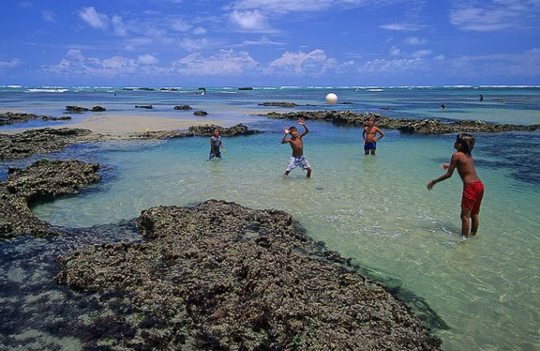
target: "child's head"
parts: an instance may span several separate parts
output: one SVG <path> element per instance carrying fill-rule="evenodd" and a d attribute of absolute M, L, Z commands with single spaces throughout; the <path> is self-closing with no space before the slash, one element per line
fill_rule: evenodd
<path fill-rule="evenodd" d="M 291 136 L 296 137 L 298 135 L 298 131 L 296 127 L 295 126 L 291 126 L 289 129 L 289 134 L 290 132 Z"/>
<path fill-rule="evenodd" d="M 456 138 L 455 146 L 457 150 L 469 155 L 473 154 L 472 153 L 473 147 L 474 149 L 475 140 L 473 135 L 469 133 L 459 133 Z"/>
<path fill-rule="evenodd" d="M 217 129 L 214 129 L 213 134 L 215 137 L 219 136 L 219 129 L 215 128 Z"/>
<path fill-rule="evenodd" d="M 367 118 L 367 125 L 371 126 L 375 124 L 375 117 L 371 116 Z"/>

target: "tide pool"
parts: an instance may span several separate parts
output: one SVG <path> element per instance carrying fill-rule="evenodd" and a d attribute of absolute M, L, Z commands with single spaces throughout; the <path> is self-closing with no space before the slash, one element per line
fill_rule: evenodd
<path fill-rule="evenodd" d="M 380 143 L 377 157 L 363 156 L 360 129 L 336 127 L 326 123 L 309 123 L 310 133 L 305 138 L 305 154 L 313 168 L 313 179 L 307 179 L 301 170 L 295 169 L 287 180 L 281 177 L 290 157 L 290 146 L 279 144 L 282 126 L 291 122 L 262 120 L 249 126 L 265 130 L 265 134 L 223 139 L 227 150 L 222 160 L 207 161 L 209 138 L 193 138 L 164 141 L 111 142 L 70 148 L 64 155 L 100 162 L 103 167 L 104 181 L 79 195 L 38 206 L 33 211 L 41 218 L 57 225 L 81 227 L 109 223 L 138 216 L 141 210 L 158 205 L 188 206 L 208 199 L 222 199 L 257 208 L 278 208 L 291 213 L 306 229 L 309 235 L 326 243 L 328 247 L 385 277 L 401 281 L 403 288 L 424 299 L 449 327 L 435 331 L 442 338 L 444 350 L 477 350 L 538 349 L 539 295 L 539 260 L 536 253 L 540 243 L 540 225 L 537 214 L 540 204 L 540 183 L 534 175 L 527 176 L 539 157 L 540 133 L 511 133 L 495 135 L 477 135 L 477 145 L 474 151 L 479 174 L 486 185 L 486 193 L 481 211 L 479 237 L 459 244 L 459 208 L 462 185 L 456 173 L 453 178 L 437 185 L 431 193 L 425 189 L 427 181 L 441 174 L 440 163 L 447 162 L 452 152 L 454 136 L 406 136 L 390 130 Z M 526 157 L 509 158 L 499 146 L 509 140 L 523 140 L 529 147 Z"/>

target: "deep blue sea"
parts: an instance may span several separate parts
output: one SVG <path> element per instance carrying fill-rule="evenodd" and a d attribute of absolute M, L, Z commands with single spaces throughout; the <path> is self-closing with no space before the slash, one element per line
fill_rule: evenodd
<path fill-rule="evenodd" d="M 540 124 L 540 87 L 256 87 L 252 90 L 239 90 L 235 87 L 207 87 L 206 95 L 198 95 L 197 87 L 169 87 L 165 90 L 112 87 L 0 87 L 0 111 L 17 111 L 60 116 L 66 105 L 105 106 L 107 116 L 142 116 L 194 120 L 193 112 L 173 111 L 173 105 L 188 104 L 209 113 L 207 118 L 226 126 L 241 122 L 264 133 L 247 137 L 223 138 L 227 150 L 222 160 L 208 161 L 208 138 L 193 138 L 162 141 L 114 141 L 77 145 L 47 157 L 80 159 L 101 163 L 103 180 L 77 196 L 63 198 L 33 208 L 38 217 L 58 225 L 81 228 L 118 222 L 138 216 L 141 210 L 157 205 L 187 206 L 212 198 L 230 201 L 257 208 L 277 208 L 290 212 L 306 229 L 308 234 L 362 266 L 374 277 L 401 287 L 405 300 L 420 313 L 428 308 L 438 319 L 432 323 L 446 350 L 540 350 L 540 298 L 540 172 L 540 132 L 514 132 L 495 134 L 477 134 L 473 153 L 479 175 L 486 187 L 477 238 L 459 244 L 461 184 L 458 174 L 428 191 L 425 183 L 443 173 L 440 164 L 448 161 L 453 151 L 454 135 L 427 136 L 402 134 L 394 130 L 384 130 L 386 136 L 378 145 L 377 156 L 364 156 L 360 128 L 334 126 L 324 122 L 309 122 L 310 133 L 304 139 L 305 153 L 313 169 L 313 178 L 308 180 L 300 170 L 294 170 L 288 180 L 281 177 L 290 156 L 290 146 L 280 144 L 281 128 L 294 122 L 269 119 L 256 115 L 272 111 L 339 110 L 380 113 L 393 117 L 420 119 L 429 118 L 482 120 L 499 123 Z M 0 303 L 18 307 L 22 315 L 33 316 L 42 295 L 53 301 L 67 301 L 71 292 L 51 282 L 58 268 L 53 257 L 93 242 L 136 238 L 123 232 L 116 237 L 114 231 L 104 238 L 78 237 L 48 239 L 20 238 L 0 242 Z M 10 328 L 0 329 L 0 342 L 26 349 L 49 342 L 66 349 L 81 349 L 81 341 L 75 337 L 51 332 L 50 323 L 68 313 L 86 315 L 88 311 L 51 307 L 45 313 L 47 318 L 23 318 Z M 96 115 L 88 111 L 67 122 L 32 122 L 8 129 L 74 124 Z M 303 105 L 292 109 L 258 106 L 264 101 L 287 101 Z M 338 105 L 327 105 L 324 99 L 329 91 L 338 94 Z M 8 165 L 24 166 L 31 160 L 3 163 L 0 169 L 4 179 Z M 135 110 L 134 104 L 153 104 L 154 110 Z"/>

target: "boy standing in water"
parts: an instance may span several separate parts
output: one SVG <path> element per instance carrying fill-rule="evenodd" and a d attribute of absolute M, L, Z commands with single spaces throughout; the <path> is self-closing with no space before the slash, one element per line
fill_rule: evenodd
<path fill-rule="evenodd" d="M 308 170 L 306 176 L 309 178 L 311 175 L 311 168 L 308 161 L 303 155 L 303 143 L 302 139 L 309 131 L 305 123 L 304 119 L 301 118 L 297 120 L 299 125 L 303 126 L 304 130 L 302 134 L 298 134 L 298 129 L 294 126 L 284 129 L 284 135 L 281 141 L 282 144 L 289 143 L 292 149 L 292 156 L 290 160 L 289 164 L 283 176 L 288 176 L 291 170 L 299 166 L 304 170 Z M 288 134 L 290 134 L 291 138 L 287 138 Z"/>
<path fill-rule="evenodd" d="M 484 192 L 484 187 L 476 172 L 473 159 L 471 154 L 474 147 L 475 141 L 473 135 L 468 133 L 461 133 L 457 135 L 454 147 L 457 151 L 452 155 L 450 163 L 443 164 L 443 168 L 448 171 L 436 179 L 432 180 L 427 184 L 427 188 L 431 190 L 435 184 L 451 177 L 456 167 L 463 182 L 463 191 L 461 205 L 461 219 L 462 223 L 461 230 L 461 240 L 467 240 L 470 231 L 471 236 L 475 236 L 477 232 L 479 224 L 479 218 L 478 218 L 480 207 Z M 471 225 L 471 217 L 472 219 L 472 228 Z"/>
<path fill-rule="evenodd" d="M 377 141 L 382 139 L 384 137 L 384 133 L 377 127 L 375 125 L 375 119 L 372 115 L 366 121 L 362 135 L 364 140 L 364 147 L 365 155 L 368 155 L 371 151 L 371 155 L 375 155 Z M 381 136 L 377 139 L 377 132 Z"/>
<path fill-rule="evenodd" d="M 214 159 L 212 158 L 216 157 L 221 159 L 221 153 L 220 149 L 224 149 L 224 147 L 221 136 L 219 135 L 219 131 L 218 129 L 214 129 L 213 135 L 210 140 L 210 147 L 209 160 Z"/>

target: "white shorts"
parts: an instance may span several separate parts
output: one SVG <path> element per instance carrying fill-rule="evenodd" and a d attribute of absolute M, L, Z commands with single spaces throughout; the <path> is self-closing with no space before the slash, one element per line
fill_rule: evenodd
<path fill-rule="evenodd" d="M 291 157 L 288 165 L 286 171 L 289 172 L 295 168 L 299 166 L 304 170 L 310 168 L 310 164 L 304 156 L 300 156 L 302 157 Z"/>

